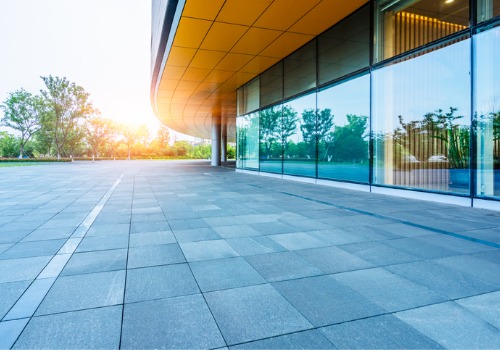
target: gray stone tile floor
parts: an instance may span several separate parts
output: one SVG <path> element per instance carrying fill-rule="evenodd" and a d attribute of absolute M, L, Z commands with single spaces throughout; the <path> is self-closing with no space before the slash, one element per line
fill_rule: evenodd
<path fill-rule="evenodd" d="M 205 161 L 102 161 L 0 168 L 0 348 L 60 348 L 285 349 L 369 349 L 500 348 L 500 212 L 495 212 L 288 181 L 236 172 L 230 168 L 213 168 Z"/>

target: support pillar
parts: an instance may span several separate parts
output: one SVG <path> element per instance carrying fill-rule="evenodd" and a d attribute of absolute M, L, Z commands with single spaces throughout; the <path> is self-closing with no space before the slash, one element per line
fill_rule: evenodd
<path fill-rule="evenodd" d="M 212 149 L 211 166 L 221 166 L 221 119 L 220 115 L 218 116 L 213 116 L 212 119 Z"/>
<path fill-rule="evenodd" d="M 221 157 L 222 165 L 226 165 L 227 163 L 227 118 L 223 118 L 222 120 L 221 129 Z"/>

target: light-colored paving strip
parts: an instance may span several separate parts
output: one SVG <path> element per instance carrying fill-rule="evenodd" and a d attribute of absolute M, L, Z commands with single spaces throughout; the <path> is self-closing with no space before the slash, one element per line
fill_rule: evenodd
<path fill-rule="evenodd" d="M 123 178 L 123 175 L 121 175 L 77 228 L 72 235 L 54 256 L 29 287 L 14 305 L 0 323 L 0 349 L 11 348 L 34 313 L 71 257 L 110 197 Z"/>

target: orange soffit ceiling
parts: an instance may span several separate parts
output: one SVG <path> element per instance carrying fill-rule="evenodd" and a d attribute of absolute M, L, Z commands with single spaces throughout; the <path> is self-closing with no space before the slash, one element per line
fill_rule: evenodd
<path fill-rule="evenodd" d="M 159 81 L 153 94 L 153 106 L 160 120 L 173 129 L 197 137 L 210 138 L 209 124 L 213 113 L 220 113 L 223 118 L 227 118 L 229 133 L 229 140 L 234 140 L 234 127 L 236 112 L 236 89 L 305 44 L 336 23 L 368 2 L 368 0 L 352 0 L 346 1 L 326 0 L 186 0 L 177 28 L 171 28 L 172 44 L 168 52 L 164 69 L 158 76 Z"/>

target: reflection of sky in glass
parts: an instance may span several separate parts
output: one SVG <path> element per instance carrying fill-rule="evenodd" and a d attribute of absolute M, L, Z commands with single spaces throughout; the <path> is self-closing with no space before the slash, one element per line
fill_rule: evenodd
<path fill-rule="evenodd" d="M 360 77 L 332 87 L 322 91 L 318 95 L 318 109 L 324 109 L 328 108 L 332 110 L 334 125 L 341 126 L 345 125 L 347 122 L 346 114 L 353 114 L 359 116 L 369 116 L 370 110 L 370 78 L 368 74 L 364 76 Z"/>
<path fill-rule="evenodd" d="M 461 115 L 465 117 L 455 123 L 470 124 L 470 38 L 460 42 L 406 61 L 377 70 L 373 72 L 374 86 L 373 97 L 375 131 L 391 129 L 399 125 L 398 116 L 402 115 L 405 122 L 422 120 L 425 114 L 434 112 L 439 109 L 443 109 L 443 113 L 448 112 L 450 107 L 458 108 L 456 116 Z M 388 121 L 392 121 L 392 127 L 388 128 Z"/>
<path fill-rule="evenodd" d="M 475 109 L 479 115 L 489 114 L 491 112 L 496 112 L 500 110 L 500 63 L 499 59 L 500 55 L 500 27 L 478 34 L 473 38 L 474 42 L 475 52 L 474 56 L 475 62 L 475 81 L 476 93 L 475 98 L 476 105 Z"/>

